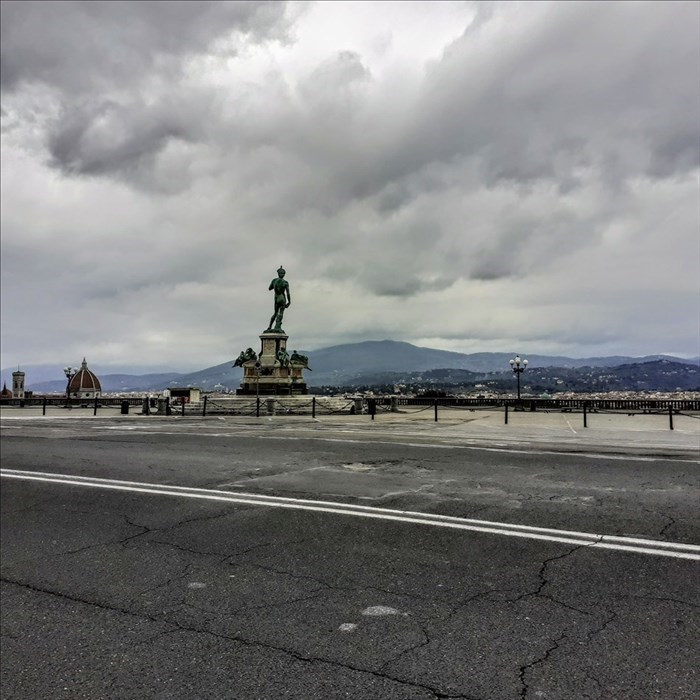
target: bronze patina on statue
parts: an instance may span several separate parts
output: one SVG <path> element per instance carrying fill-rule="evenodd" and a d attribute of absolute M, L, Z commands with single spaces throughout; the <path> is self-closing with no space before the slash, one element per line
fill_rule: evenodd
<path fill-rule="evenodd" d="M 282 328 L 284 313 L 291 303 L 291 298 L 289 282 L 285 278 L 286 271 L 280 266 L 268 289 L 274 292 L 274 313 L 270 320 L 268 327 L 260 336 L 261 350 L 258 356 L 251 347 L 241 352 L 233 365 L 243 367 L 243 383 L 236 393 L 240 395 L 254 395 L 258 396 L 283 395 L 290 396 L 304 394 L 308 392 L 303 375 L 304 370 L 311 370 L 308 366 L 308 357 L 295 351 L 290 355 L 287 349 L 288 336 Z"/>
<path fill-rule="evenodd" d="M 286 272 L 282 266 L 277 269 L 278 277 L 272 280 L 269 286 L 269 290 L 274 290 L 274 313 L 270 320 L 270 322 L 266 332 L 271 332 L 284 333 L 282 327 L 283 318 L 285 309 L 289 307 L 291 303 L 291 299 L 289 283 L 284 279 Z"/>

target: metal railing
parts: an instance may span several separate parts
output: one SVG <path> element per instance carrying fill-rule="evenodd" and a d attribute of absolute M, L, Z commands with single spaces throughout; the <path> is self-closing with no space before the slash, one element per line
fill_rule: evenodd
<path fill-rule="evenodd" d="M 700 399 L 652 399 L 646 398 L 624 399 L 572 398 L 560 399 L 526 398 L 519 400 L 512 398 L 402 397 L 392 396 L 370 397 L 325 397 L 309 396 L 287 397 L 272 396 L 250 397 L 214 397 L 205 394 L 201 402 L 170 402 L 162 397 L 156 401 L 149 397 L 98 397 L 90 399 L 80 399 L 60 397 L 33 397 L 22 399 L 1 399 L 0 406 L 23 407 L 42 407 L 45 416 L 47 407 L 72 408 L 93 408 L 93 415 L 98 415 L 98 409 L 121 407 L 122 414 L 128 414 L 130 407 L 141 407 L 141 415 L 160 415 L 186 417 L 214 415 L 266 416 L 337 415 L 369 415 L 373 421 L 377 414 L 400 413 L 407 417 L 430 410 L 433 414 L 435 423 L 439 421 L 440 409 L 467 410 L 504 410 L 504 422 L 508 424 L 509 412 L 579 412 L 583 414 L 583 426 L 588 428 L 588 416 L 593 413 L 664 414 L 668 416 L 670 430 L 674 430 L 673 415 L 684 415 L 700 419 Z"/>

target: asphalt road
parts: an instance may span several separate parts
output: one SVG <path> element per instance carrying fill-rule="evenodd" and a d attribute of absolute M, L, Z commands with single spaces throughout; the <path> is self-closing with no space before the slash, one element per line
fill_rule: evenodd
<path fill-rule="evenodd" d="M 696 657 L 700 636 L 699 549 L 683 545 L 700 545 L 700 469 L 695 451 L 625 448 L 552 449 L 557 445 L 524 439 L 512 444 L 460 440 L 444 431 L 288 420 L 182 419 L 15 420 L 2 422 L 2 700 L 49 698 L 262 698 L 353 698 L 594 699 L 697 698 L 700 694 Z"/>

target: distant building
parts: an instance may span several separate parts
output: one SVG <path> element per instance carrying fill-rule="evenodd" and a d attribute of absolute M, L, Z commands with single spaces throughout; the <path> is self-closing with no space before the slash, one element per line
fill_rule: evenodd
<path fill-rule="evenodd" d="M 85 358 L 84 357 L 80 370 L 70 379 L 69 392 L 70 398 L 87 399 L 101 396 L 102 391 L 100 382 L 97 376 L 89 369 Z"/>
<path fill-rule="evenodd" d="M 163 393 L 168 394 L 173 402 L 182 403 L 198 403 L 201 399 L 201 389 L 192 387 L 172 387 Z"/>
<path fill-rule="evenodd" d="M 18 369 L 18 370 L 12 373 L 13 381 L 12 396 L 13 398 L 24 399 L 25 397 L 25 373 Z"/>

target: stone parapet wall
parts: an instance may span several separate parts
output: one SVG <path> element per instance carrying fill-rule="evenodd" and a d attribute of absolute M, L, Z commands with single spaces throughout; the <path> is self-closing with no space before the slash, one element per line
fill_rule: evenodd
<path fill-rule="evenodd" d="M 355 401 L 340 397 L 286 396 L 261 396 L 259 397 L 260 415 L 278 414 L 282 415 L 288 414 L 311 415 L 314 411 L 319 414 L 340 413 L 352 413 Z M 258 400 L 256 396 L 238 396 L 232 397 L 207 397 L 206 415 L 229 414 L 254 415 L 258 410 Z M 202 402 L 185 406 L 185 414 L 202 414 L 204 407 Z"/>

